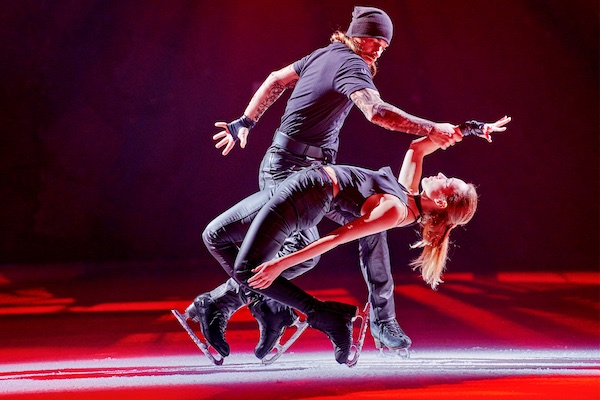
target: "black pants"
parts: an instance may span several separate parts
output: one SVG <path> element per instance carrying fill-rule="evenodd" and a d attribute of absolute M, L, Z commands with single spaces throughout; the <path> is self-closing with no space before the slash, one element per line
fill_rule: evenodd
<path fill-rule="evenodd" d="M 333 197 L 333 190 L 331 180 L 327 174 L 323 171 L 322 166 L 314 166 L 305 169 L 289 177 L 280 185 L 270 199 L 255 217 L 241 246 L 234 265 L 234 277 L 241 285 L 246 285 L 249 278 L 253 275 L 252 270 L 264 262 L 273 259 L 281 249 L 285 241 L 295 233 L 315 227 L 330 210 Z M 299 310 L 306 314 L 313 309 L 316 302 L 314 298 L 284 278 L 279 276 L 267 289 L 255 290 L 261 294 Z"/>
<path fill-rule="evenodd" d="M 322 162 L 296 155 L 276 146 L 271 146 L 267 151 L 260 166 L 259 181 L 261 191 L 243 200 L 213 220 L 203 232 L 203 239 L 207 248 L 228 274 L 232 276 L 234 263 L 240 246 L 252 221 L 263 206 L 267 203 L 275 188 L 294 172 Z M 376 321 L 395 318 L 394 290 L 386 233 L 381 233 L 363 238 L 359 240 L 359 250 L 361 270 L 369 291 L 369 301 L 371 305 L 371 318 Z M 248 299 L 233 278 L 209 293 L 221 310 L 230 314 L 246 303 Z M 302 247 L 320 237 L 315 226 L 295 234 L 283 243 L 282 253 L 286 254 Z M 304 273 L 316 265 L 319 259 L 313 259 L 284 271 L 282 278 L 291 279 Z M 338 223 L 343 224 L 357 217 L 332 212 L 327 214 L 328 218 Z"/>

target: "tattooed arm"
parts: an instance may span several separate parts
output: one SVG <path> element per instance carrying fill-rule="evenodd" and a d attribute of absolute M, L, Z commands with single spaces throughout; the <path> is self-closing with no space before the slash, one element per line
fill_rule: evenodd
<path fill-rule="evenodd" d="M 294 87 L 299 77 L 296 73 L 291 63 L 282 69 L 271 73 L 258 89 L 252 98 L 245 111 L 244 114 L 254 121 L 257 122 L 264 113 L 281 95 L 286 89 L 290 89 Z"/>
<path fill-rule="evenodd" d="M 241 148 L 245 148 L 248 138 L 249 130 L 260 118 L 264 113 L 281 95 L 285 90 L 293 88 L 299 78 L 294 69 L 292 64 L 270 74 L 257 90 L 253 96 L 244 112 L 244 116 L 233 123 L 228 124 L 224 122 L 216 122 L 215 126 L 224 129 L 213 136 L 213 140 L 218 140 L 214 147 L 219 148 L 224 147 L 221 154 L 226 155 L 232 150 L 235 145 L 236 139 L 239 139 Z M 239 127 L 238 132 L 229 132 L 230 127 Z"/>
<path fill-rule="evenodd" d="M 350 95 L 352 100 L 370 122 L 389 130 L 398 131 L 421 136 L 427 136 L 434 142 L 443 148 L 453 145 L 459 136 L 453 136 L 457 128 L 456 126 L 448 123 L 437 123 L 411 115 L 400 109 L 382 100 L 378 91 L 367 88 L 355 92 Z"/>

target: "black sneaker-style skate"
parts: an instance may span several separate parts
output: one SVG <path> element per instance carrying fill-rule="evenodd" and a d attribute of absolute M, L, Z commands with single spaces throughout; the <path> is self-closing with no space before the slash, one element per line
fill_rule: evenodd
<path fill-rule="evenodd" d="M 199 296 L 186 309 L 187 316 L 194 322 L 199 323 L 202 334 L 207 341 L 221 356 L 225 357 L 230 354 L 230 348 L 224 337 L 227 324 L 227 316 L 221 311 L 207 293 Z"/>
<path fill-rule="evenodd" d="M 224 357 L 228 356 L 230 352 L 230 348 L 224 338 L 227 321 L 227 315 L 219 309 L 215 303 L 208 294 L 199 295 L 186 309 L 184 315 L 175 310 L 171 310 L 177 320 L 204 354 L 216 365 L 222 365 Z M 203 342 L 193 331 L 187 322 L 188 319 L 194 322 L 199 323 L 201 332 L 207 343 Z M 216 357 L 208 350 L 211 346 L 219 353 L 220 357 Z"/>
<path fill-rule="evenodd" d="M 343 303 L 327 301 L 325 302 L 320 302 L 316 308 L 308 313 L 307 321 L 310 326 L 325 333 L 333 343 L 336 362 L 347 365 L 352 345 L 352 331 L 353 327 L 352 323 L 358 311 L 357 307 Z"/>
<path fill-rule="evenodd" d="M 279 344 L 280 339 L 283 335 L 286 328 L 295 325 L 299 319 L 298 315 L 290 308 L 282 305 L 273 307 L 277 311 L 273 311 L 266 302 L 261 299 L 256 299 L 248 305 L 250 311 L 257 321 L 259 325 L 260 336 L 259 341 L 254 351 L 256 357 L 262 360 L 272 351 L 275 346 Z M 272 362 L 276 360 L 270 358 L 269 361 Z"/>
<path fill-rule="evenodd" d="M 188 334 L 191 339 L 197 346 L 207 357 L 213 364 L 218 365 L 223 365 L 224 357 L 219 354 L 212 355 L 214 353 L 210 351 L 211 345 L 204 341 L 199 338 L 192 329 L 187 323 L 188 319 L 187 313 L 182 314 L 177 310 L 172 308 L 171 312 L 182 327 Z"/>
<path fill-rule="evenodd" d="M 413 341 L 406 335 L 399 325 L 395 318 L 383 321 L 371 321 L 370 326 L 372 336 L 373 336 L 376 348 L 379 349 L 382 355 L 384 346 L 393 351 L 404 358 L 408 358 L 409 355 L 408 351 Z"/>

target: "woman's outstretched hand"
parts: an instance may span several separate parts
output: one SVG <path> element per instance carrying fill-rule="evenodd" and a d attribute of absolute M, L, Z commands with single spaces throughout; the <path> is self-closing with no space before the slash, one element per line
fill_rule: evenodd
<path fill-rule="evenodd" d="M 255 273 L 248 281 L 249 286 L 256 289 L 264 289 L 270 286 L 275 279 L 286 269 L 282 264 L 279 259 L 275 259 L 264 263 L 251 271 Z"/>
<path fill-rule="evenodd" d="M 493 123 L 485 123 L 482 129 L 483 133 L 482 137 L 486 139 L 490 144 L 492 141 L 491 134 L 495 132 L 503 132 L 507 129 L 505 125 L 511 121 L 511 117 L 506 116 Z"/>

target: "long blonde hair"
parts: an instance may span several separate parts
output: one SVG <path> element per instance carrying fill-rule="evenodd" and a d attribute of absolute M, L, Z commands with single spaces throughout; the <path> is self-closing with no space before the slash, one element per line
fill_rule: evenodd
<path fill-rule="evenodd" d="M 410 266 L 421 271 L 422 278 L 434 289 L 442 282 L 441 276 L 445 268 L 448 252 L 450 231 L 457 226 L 465 224 L 470 221 L 476 211 L 478 199 L 474 184 L 467 184 L 468 189 L 454 193 L 446 199 L 447 208 L 425 212 L 420 221 L 421 230 L 421 239 L 410 247 L 423 249 L 420 255 L 415 259 L 411 261 Z"/>
<path fill-rule="evenodd" d="M 330 38 L 331 43 L 335 42 L 339 42 L 344 44 L 348 47 L 355 53 L 360 56 L 362 52 L 360 44 L 355 38 L 348 36 L 343 32 L 338 30 L 333 33 Z M 377 70 L 377 63 L 373 61 L 369 66 L 372 77 L 376 76 Z"/>

